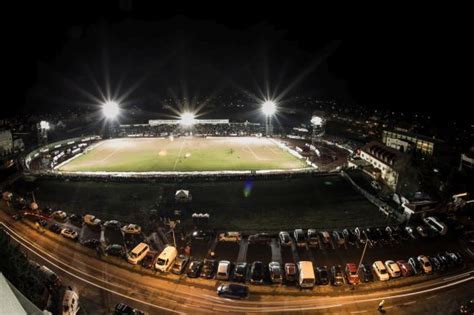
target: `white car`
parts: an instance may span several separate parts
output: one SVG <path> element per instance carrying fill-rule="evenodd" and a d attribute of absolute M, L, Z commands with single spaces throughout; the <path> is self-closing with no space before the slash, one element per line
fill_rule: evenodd
<path fill-rule="evenodd" d="M 72 230 L 68 228 L 65 228 L 61 230 L 61 234 L 62 236 L 70 239 L 75 240 L 78 238 L 78 234 L 77 232 Z"/>
<path fill-rule="evenodd" d="M 66 212 L 58 210 L 59 211 L 55 211 L 52 213 L 52 217 L 56 219 L 59 219 L 64 220 L 67 216 Z"/>
<path fill-rule="evenodd" d="M 386 262 L 385 260 L 385 266 L 391 278 L 395 278 L 400 277 L 401 273 L 401 271 L 398 265 L 395 261 L 391 260 L 387 260 Z"/>
<path fill-rule="evenodd" d="M 62 314 L 65 315 L 73 315 L 77 314 L 80 308 L 79 305 L 79 297 L 77 293 L 75 291 L 71 290 L 66 290 L 64 294 L 62 306 Z"/>
<path fill-rule="evenodd" d="M 390 277 L 388 273 L 386 268 L 382 262 L 383 261 L 377 261 L 373 263 L 372 268 L 374 272 L 380 281 L 385 281 L 389 280 Z"/>
<path fill-rule="evenodd" d="M 422 268 L 424 273 L 429 274 L 433 272 L 432 266 L 427 256 L 421 255 L 417 257 L 417 259 Z"/>
<path fill-rule="evenodd" d="M 122 227 L 122 231 L 125 233 L 132 234 L 140 234 L 141 232 L 141 227 L 135 224 L 129 224 Z"/>
<path fill-rule="evenodd" d="M 83 219 L 85 224 L 92 225 L 90 226 L 95 226 L 100 225 L 102 221 L 93 215 L 89 214 L 86 214 Z"/>
<path fill-rule="evenodd" d="M 218 239 L 220 241 L 236 242 L 240 242 L 241 238 L 241 236 L 240 232 L 223 232 L 225 233 L 220 233 Z"/>

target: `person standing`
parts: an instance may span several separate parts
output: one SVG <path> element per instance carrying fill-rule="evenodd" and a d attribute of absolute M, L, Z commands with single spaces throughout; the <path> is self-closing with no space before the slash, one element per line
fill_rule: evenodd
<path fill-rule="evenodd" d="M 384 304 L 384 300 L 383 300 L 379 303 L 378 307 L 378 311 L 382 313 L 384 313 L 384 309 L 383 308 Z"/>

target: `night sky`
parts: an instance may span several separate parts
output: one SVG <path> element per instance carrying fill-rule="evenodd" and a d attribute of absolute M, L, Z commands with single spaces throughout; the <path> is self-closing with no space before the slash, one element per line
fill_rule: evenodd
<path fill-rule="evenodd" d="M 466 60 L 472 50 L 467 40 L 413 35 L 408 28 L 385 36 L 368 36 L 364 33 L 341 40 L 329 40 L 331 25 L 315 22 L 319 16 L 304 12 L 304 7 L 297 15 L 283 11 L 278 13 L 227 10 L 226 14 L 201 13 L 194 10 L 183 11 L 152 8 L 126 1 L 112 1 L 98 6 L 80 4 L 69 7 L 13 7 L 4 28 L 7 34 L 5 40 L 8 84 L 7 97 L 11 105 L 3 112 L 3 116 L 16 113 L 20 109 L 54 109 L 60 107 L 73 107 L 92 102 L 90 95 L 100 96 L 97 86 L 104 92 L 107 73 L 113 91 L 119 89 L 121 95 L 130 90 L 125 100 L 151 108 L 156 105 L 157 99 L 173 96 L 202 96 L 231 91 L 248 91 L 257 95 L 268 85 L 274 93 L 279 94 L 289 87 L 284 97 L 299 95 L 309 95 L 377 108 L 388 108 L 396 110 L 432 112 L 434 116 L 456 116 L 453 112 L 446 114 L 445 109 L 462 110 L 470 103 L 466 97 L 469 83 L 463 77 L 470 72 Z"/>

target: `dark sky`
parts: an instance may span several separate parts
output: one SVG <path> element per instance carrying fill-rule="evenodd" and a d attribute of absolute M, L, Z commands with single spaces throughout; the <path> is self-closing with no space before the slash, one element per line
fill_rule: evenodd
<path fill-rule="evenodd" d="M 264 90 L 267 82 L 270 89 L 278 94 L 289 88 L 285 98 L 303 93 L 371 106 L 406 110 L 429 111 L 442 116 L 447 107 L 452 111 L 461 110 L 471 102 L 467 92 L 471 84 L 464 77 L 470 75 L 471 63 L 467 61 L 472 52 L 468 39 L 414 34 L 408 28 L 378 36 L 361 34 L 340 40 L 329 40 L 331 25 L 315 22 L 320 16 L 302 7 L 296 15 L 283 10 L 279 13 L 247 10 L 235 10 L 230 6 L 224 15 L 207 10 L 203 13 L 192 8 L 185 11 L 146 7 L 141 3 L 122 1 L 109 1 L 98 5 L 78 4 L 66 7 L 49 6 L 12 8 L 3 28 L 8 33 L 4 41 L 7 52 L 4 58 L 8 80 L 7 98 L 11 105 L 2 114 L 12 114 L 20 109 L 47 108 L 53 110 L 59 106 L 79 106 L 92 100 L 87 94 L 99 96 L 96 85 L 105 90 L 107 75 L 113 90 L 119 89 L 122 96 L 127 89 L 132 90 L 125 100 L 152 106 L 158 98 L 176 95 L 203 96 L 231 89 L 244 90 L 258 94 L 259 88 Z"/>

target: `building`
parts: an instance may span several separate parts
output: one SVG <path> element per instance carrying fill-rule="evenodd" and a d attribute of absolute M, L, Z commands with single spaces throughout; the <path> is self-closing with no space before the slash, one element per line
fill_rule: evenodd
<path fill-rule="evenodd" d="M 372 141 L 363 146 L 360 150 L 359 154 L 362 159 L 370 163 L 376 171 L 375 173 L 379 173 L 381 178 L 392 190 L 396 190 L 400 171 L 403 165 L 406 160 L 406 156 L 400 152 L 392 148 L 390 148 L 376 141 Z"/>
<path fill-rule="evenodd" d="M 0 132 L 0 155 L 6 155 L 12 152 L 13 146 L 13 141 L 11 132 L 8 130 L 3 130 L 1 131 Z"/>
<path fill-rule="evenodd" d="M 437 139 L 430 138 L 425 136 L 409 132 L 399 128 L 395 128 L 397 129 L 391 131 L 385 130 L 383 131 L 382 142 L 387 146 L 396 150 L 403 152 L 415 152 L 420 153 L 423 155 L 430 156 L 434 155 L 437 150 L 442 146 L 442 141 Z"/>

